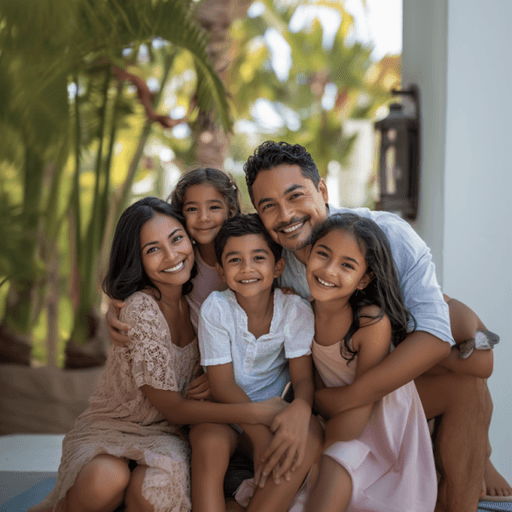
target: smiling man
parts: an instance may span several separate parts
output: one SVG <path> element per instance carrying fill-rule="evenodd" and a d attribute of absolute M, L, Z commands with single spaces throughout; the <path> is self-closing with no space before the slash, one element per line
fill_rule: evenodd
<path fill-rule="evenodd" d="M 311 156 L 302 146 L 268 141 L 260 145 L 244 166 L 250 197 L 261 219 L 272 238 L 283 246 L 287 263 L 279 285 L 293 288 L 304 298 L 309 298 L 310 294 L 305 275 L 308 247 L 311 234 L 330 214 L 348 211 L 373 219 L 388 236 L 397 268 L 406 305 L 416 319 L 417 327 L 385 360 L 352 384 L 332 394 L 333 409 L 339 412 L 361 406 L 376 400 L 414 379 L 424 407 L 427 418 L 439 417 L 434 450 L 441 477 L 436 511 L 476 511 L 484 476 L 484 462 L 492 405 L 488 391 L 482 376 L 489 376 L 492 371 L 492 351 L 478 351 L 465 361 L 457 357 L 451 332 L 449 310 L 436 279 L 429 248 L 407 223 L 397 216 L 386 212 L 374 212 L 364 208 L 350 209 L 329 207 L 327 188 Z M 475 376 L 467 362 L 472 358 L 474 363 L 479 358 L 478 368 L 483 368 L 483 375 Z"/>

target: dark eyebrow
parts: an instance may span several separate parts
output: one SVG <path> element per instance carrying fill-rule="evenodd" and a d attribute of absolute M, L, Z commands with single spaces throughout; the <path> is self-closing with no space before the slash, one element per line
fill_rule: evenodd
<path fill-rule="evenodd" d="M 217 203 L 222 204 L 222 201 L 219 199 L 210 199 L 212 200 L 208 200 L 207 203 Z M 190 204 L 196 204 L 199 202 L 197 201 L 188 201 L 184 203 L 184 206 Z"/>
<path fill-rule="evenodd" d="M 252 250 L 251 253 L 259 253 L 270 254 L 269 251 L 263 248 Z M 231 251 L 228 253 L 227 253 L 222 257 L 227 258 L 240 254 L 240 251 Z"/>
<path fill-rule="evenodd" d="M 343 255 L 341 255 L 343 259 L 353 262 L 359 266 L 360 264 L 357 260 L 351 257 Z M 323 244 L 317 244 L 316 248 L 317 247 L 321 247 L 331 253 L 333 252 L 332 249 L 327 246 Z"/>
<path fill-rule="evenodd" d="M 284 191 L 284 195 L 287 195 L 296 190 L 299 189 L 306 188 L 302 185 L 298 184 L 292 184 L 289 188 Z M 258 203 L 258 208 L 263 203 L 268 202 L 272 200 L 272 198 L 262 198 Z"/>
<path fill-rule="evenodd" d="M 159 242 L 155 241 L 152 241 L 145 244 L 142 248 L 142 250 L 146 248 L 147 246 L 151 245 L 155 245 Z M 168 238 L 171 238 L 176 232 L 181 230 L 181 228 L 177 228 L 169 234 Z"/>
<path fill-rule="evenodd" d="M 306 188 L 302 185 L 296 184 L 294 184 L 289 187 L 289 188 L 285 190 L 284 194 L 286 195 L 298 189 Z"/>

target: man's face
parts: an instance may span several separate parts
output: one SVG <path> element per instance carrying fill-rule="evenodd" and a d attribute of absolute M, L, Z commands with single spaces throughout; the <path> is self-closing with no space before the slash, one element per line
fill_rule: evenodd
<path fill-rule="evenodd" d="M 308 245 L 313 230 L 327 218 L 326 204 L 328 200 L 327 188 L 323 179 L 319 180 L 318 191 L 313 182 L 302 174 L 300 167 L 296 165 L 284 164 L 259 172 L 252 186 L 253 199 L 257 212 L 265 227 L 274 240 L 285 248 L 295 252 Z"/>

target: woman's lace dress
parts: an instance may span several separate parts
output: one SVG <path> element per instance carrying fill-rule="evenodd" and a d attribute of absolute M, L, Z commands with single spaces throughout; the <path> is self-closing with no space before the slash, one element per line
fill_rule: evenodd
<path fill-rule="evenodd" d="M 139 464 L 148 465 L 143 484 L 143 495 L 154 507 L 155 512 L 183 512 L 191 510 L 189 475 L 189 446 L 179 426 L 168 423 L 138 388 L 145 384 L 160 389 L 181 392 L 192 379 L 199 357 L 196 339 L 188 345 L 182 348 L 172 343 L 167 323 L 155 300 L 145 293 L 137 292 L 128 298 L 121 312 L 120 320 L 132 326 L 129 334 L 132 342 L 128 347 L 114 347 L 107 360 L 101 384 L 89 400 L 90 406 L 77 420 L 74 428 L 64 437 L 63 452 L 56 485 L 44 502 L 45 506 L 56 505 L 55 511 L 61 510 L 61 501 L 74 482 L 81 468 L 99 454 L 108 454 L 134 460 Z"/>

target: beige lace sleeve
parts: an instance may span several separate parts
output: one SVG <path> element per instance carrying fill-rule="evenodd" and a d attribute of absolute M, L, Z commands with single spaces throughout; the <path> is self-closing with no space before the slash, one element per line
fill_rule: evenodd
<path fill-rule="evenodd" d="M 129 355 L 131 362 L 132 373 L 137 387 L 148 385 L 157 389 L 179 391 L 178 383 L 175 372 L 177 363 L 171 341 L 167 324 L 154 299 L 145 293 L 137 292 L 127 300 L 127 304 L 121 311 L 120 320 L 132 326 L 129 335 L 132 341 L 129 347 Z"/>

